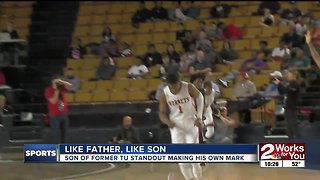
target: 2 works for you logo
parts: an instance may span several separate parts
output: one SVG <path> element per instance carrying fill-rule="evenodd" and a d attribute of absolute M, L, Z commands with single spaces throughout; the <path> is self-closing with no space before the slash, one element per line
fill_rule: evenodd
<path fill-rule="evenodd" d="M 262 160 L 305 160 L 305 144 L 303 143 L 262 143 L 260 144 L 259 145 L 259 159 Z"/>

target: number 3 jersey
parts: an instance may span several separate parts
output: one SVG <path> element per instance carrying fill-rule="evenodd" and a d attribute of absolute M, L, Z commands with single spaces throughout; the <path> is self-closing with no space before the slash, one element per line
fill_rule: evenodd
<path fill-rule="evenodd" d="M 176 94 L 172 94 L 172 93 L 167 85 L 164 89 L 164 93 L 170 112 L 169 116 L 170 120 L 174 123 L 176 127 L 181 129 L 188 130 L 194 127 L 194 122 L 196 118 L 196 111 L 194 101 L 190 95 L 188 89 L 188 83 L 183 81 L 181 81 L 181 86 L 180 91 Z"/>

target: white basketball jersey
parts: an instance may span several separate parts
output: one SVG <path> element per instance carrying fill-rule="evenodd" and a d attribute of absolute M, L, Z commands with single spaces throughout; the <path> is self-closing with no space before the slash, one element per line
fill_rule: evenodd
<path fill-rule="evenodd" d="M 181 81 L 181 86 L 180 91 L 176 94 L 172 94 L 172 93 L 167 85 L 164 89 L 164 93 L 170 112 L 169 117 L 172 122 L 174 122 L 177 128 L 188 129 L 194 127 L 194 122 L 196 118 L 196 109 L 194 103 L 194 101 L 190 95 L 188 89 L 188 83 L 183 81 Z"/>

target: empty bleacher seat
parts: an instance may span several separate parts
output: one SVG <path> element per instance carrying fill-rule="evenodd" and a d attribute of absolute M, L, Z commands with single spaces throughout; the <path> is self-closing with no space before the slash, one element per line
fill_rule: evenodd
<path fill-rule="evenodd" d="M 97 81 L 96 85 L 96 89 L 99 90 L 107 90 L 109 91 L 113 89 L 113 81 L 109 80 L 106 80 L 102 81 Z"/>
<path fill-rule="evenodd" d="M 131 80 L 130 83 L 130 90 L 143 90 L 147 88 L 148 82 L 146 79 L 141 79 L 137 80 Z"/>
<path fill-rule="evenodd" d="M 128 92 L 128 100 L 131 101 L 139 101 L 148 100 L 148 92 L 146 91 L 132 91 Z"/>
<path fill-rule="evenodd" d="M 96 87 L 96 82 L 94 81 L 83 81 L 81 84 L 81 90 L 86 91 L 91 91 L 95 89 Z"/>
<path fill-rule="evenodd" d="M 118 90 L 116 91 L 122 90 L 126 90 L 130 88 L 130 80 L 113 80 L 113 90 Z"/>
<path fill-rule="evenodd" d="M 127 99 L 128 92 L 126 91 L 114 91 L 110 93 L 110 101 L 126 101 Z"/>
<path fill-rule="evenodd" d="M 106 91 L 94 91 L 92 94 L 92 101 L 95 102 L 106 102 L 110 100 L 110 92 Z"/>
<path fill-rule="evenodd" d="M 149 79 L 148 82 L 148 89 L 151 90 L 156 90 L 162 82 L 161 79 Z"/>
<path fill-rule="evenodd" d="M 91 102 L 92 98 L 92 94 L 89 92 L 77 92 L 75 95 L 75 102 L 80 103 L 84 103 Z"/>

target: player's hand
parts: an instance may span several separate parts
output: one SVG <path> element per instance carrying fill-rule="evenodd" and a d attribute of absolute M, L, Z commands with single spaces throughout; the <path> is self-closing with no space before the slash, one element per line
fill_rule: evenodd
<path fill-rule="evenodd" d="M 194 122 L 194 125 L 198 127 L 199 128 L 203 128 L 203 124 L 201 119 L 198 117 L 197 118 Z"/>
<path fill-rule="evenodd" d="M 306 43 L 309 44 L 311 41 L 311 35 L 310 31 L 307 31 L 306 35 L 305 36 Z"/>
<path fill-rule="evenodd" d="M 168 124 L 167 124 L 170 129 L 171 129 L 176 125 L 174 123 L 170 121 Z"/>

